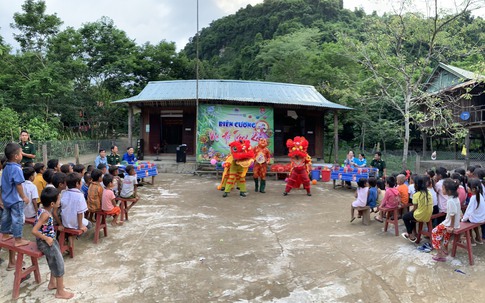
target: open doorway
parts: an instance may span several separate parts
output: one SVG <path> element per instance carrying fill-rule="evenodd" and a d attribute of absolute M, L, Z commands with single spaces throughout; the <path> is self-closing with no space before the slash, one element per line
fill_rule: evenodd
<path fill-rule="evenodd" d="M 182 142 L 183 122 L 183 118 L 173 117 L 161 117 L 161 145 L 163 152 L 168 153 L 175 153 L 177 148 Z"/>

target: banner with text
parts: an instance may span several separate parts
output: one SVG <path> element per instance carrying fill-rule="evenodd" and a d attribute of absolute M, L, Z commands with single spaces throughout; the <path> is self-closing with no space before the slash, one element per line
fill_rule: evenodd
<path fill-rule="evenodd" d="M 200 104 L 198 113 L 197 150 L 197 162 L 209 161 L 213 158 L 221 162 L 230 153 L 228 144 L 238 139 L 250 140 L 252 147 L 256 147 L 259 139 L 264 138 L 268 140 L 268 148 L 273 156 L 274 149 L 273 134 L 274 115 L 272 107 L 262 106 L 250 106 L 220 105 Z"/>

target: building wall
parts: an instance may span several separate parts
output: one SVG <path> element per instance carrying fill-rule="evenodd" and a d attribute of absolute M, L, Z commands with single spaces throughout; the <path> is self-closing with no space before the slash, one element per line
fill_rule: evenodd
<path fill-rule="evenodd" d="M 311 109 L 275 108 L 274 109 L 274 136 L 273 134 L 275 156 L 285 156 L 287 153 L 286 143 L 287 139 L 292 139 L 296 136 L 304 136 L 309 142 L 308 152 L 312 157 L 323 158 L 323 123 L 324 111 Z M 146 155 L 155 153 L 154 146 L 157 144 L 164 145 L 163 133 L 161 130 L 161 125 L 164 118 L 160 118 L 160 114 L 161 110 L 183 110 L 183 116 L 181 140 L 180 144 L 187 144 L 187 155 L 195 155 L 196 150 L 196 110 L 195 106 L 178 107 L 162 107 L 146 106 L 142 108 L 141 130 L 142 136 L 145 142 L 144 151 Z"/>

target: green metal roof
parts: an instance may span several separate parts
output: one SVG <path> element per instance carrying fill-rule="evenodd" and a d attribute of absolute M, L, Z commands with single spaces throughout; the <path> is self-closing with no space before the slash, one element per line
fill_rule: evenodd
<path fill-rule="evenodd" d="M 199 88 L 198 99 L 205 101 L 233 101 L 253 103 L 283 104 L 346 110 L 351 108 L 335 103 L 329 101 L 318 92 L 313 86 L 282 83 L 254 81 L 230 80 L 199 80 Z M 114 101 L 114 103 L 128 103 L 133 104 L 145 102 L 171 101 L 172 102 L 192 100 L 196 100 L 196 80 L 175 80 L 173 81 L 152 81 L 137 95 L 132 97 L 120 100 Z"/>
<path fill-rule="evenodd" d="M 434 93 L 442 90 L 456 85 L 461 84 L 470 80 L 484 78 L 484 76 L 479 74 L 446 64 L 440 62 L 438 66 L 434 69 L 431 75 L 426 82 L 426 92 L 430 93 Z"/>

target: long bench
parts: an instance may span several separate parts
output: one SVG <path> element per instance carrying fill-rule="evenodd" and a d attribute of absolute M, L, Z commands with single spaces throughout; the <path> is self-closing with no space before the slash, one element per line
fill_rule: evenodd
<path fill-rule="evenodd" d="M 24 278 L 32 272 L 34 272 L 35 281 L 39 284 L 41 280 L 40 272 L 38 262 L 38 258 L 42 257 L 43 253 L 38 249 L 35 242 L 30 242 L 28 245 L 17 247 L 14 244 L 14 238 L 4 241 L 1 240 L 4 235 L 0 234 L 0 247 L 17 253 L 13 286 L 12 298 L 16 300 L 19 296 L 20 290 L 20 284 L 23 278 Z M 30 256 L 32 265 L 24 269 L 23 270 L 23 265 L 24 255 Z"/>
<path fill-rule="evenodd" d="M 460 222 L 460 228 L 454 230 L 453 233 L 454 237 L 451 255 L 453 257 L 455 257 L 457 248 L 458 246 L 467 250 L 469 259 L 469 264 L 474 266 L 474 261 L 473 257 L 472 248 L 471 230 L 484 224 L 485 222 L 479 223 Z M 465 234 L 466 242 L 465 244 L 461 243 L 460 239 L 462 234 Z"/>

